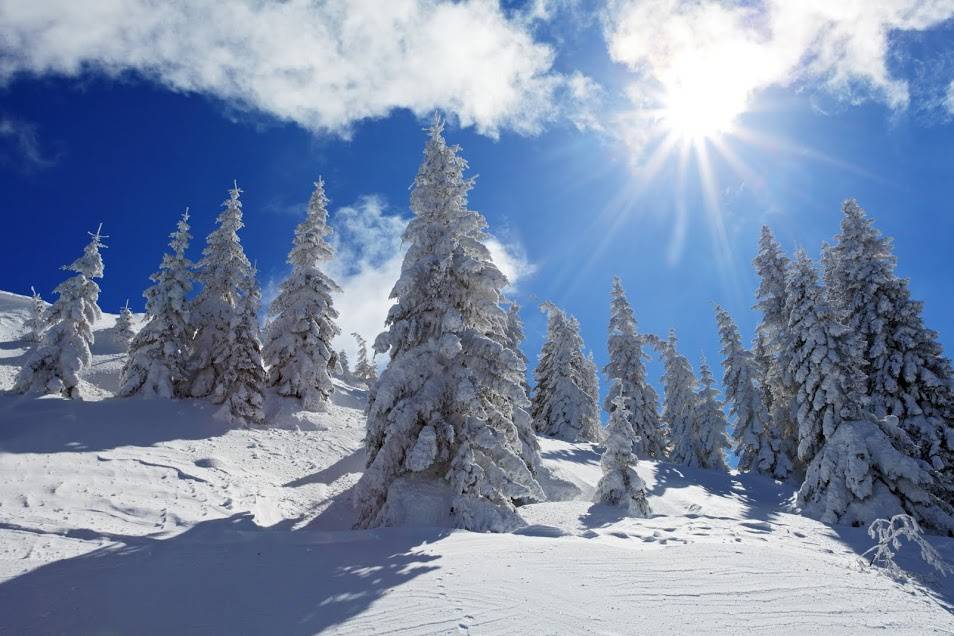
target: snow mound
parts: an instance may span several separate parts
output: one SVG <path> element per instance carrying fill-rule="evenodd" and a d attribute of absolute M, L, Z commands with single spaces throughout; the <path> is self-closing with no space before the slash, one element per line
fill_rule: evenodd
<path fill-rule="evenodd" d="M 866 564 L 859 555 L 872 545 L 863 528 L 830 527 L 794 513 L 792 488 L 764 477 L 679 467 L 662 462 L 638 463 L 653 515 L 647 519 L 624 517 L 622 509 L 590 503 L 601 474 L 599 446 L 540 438 L 542 459 L 556 475 L 580 488 L 577 500 L 539 503 L 519 508 L 528 525 L 512 534 L 481 534 L 426 526 L 355 531 L 350 491 L 364 470 L 365 390 L 338 383 L 325 413 L 297 412 L 292 401 L 270 396 L 265 408 L 276 425 L 264 430 L 232 430 L 213 418 L 214 408 L 200 400 L 114 399 L 122 356 L 99 352 L 82 378 L 93 398 L 85 401 L 0 395 L 0 634 L 55 633 L 378 633 L 633 633 L 734 632 L 859 633 L 888 628 L 891 633 L 951 633 L 954 629 L 954 577 L 933 579 L 916 554 L 903 551 L 896 560 L 923 580 L 897 580 Z M 28 345 L 20 340 L 29 299 L 0 292 L 0 387 L 7 388 Z M 954 563 L 954 540 L 930 536 L 931 545 L 949 562 Z M 113 326 L 114 315 L 96 324 L 96 337 Z"/>

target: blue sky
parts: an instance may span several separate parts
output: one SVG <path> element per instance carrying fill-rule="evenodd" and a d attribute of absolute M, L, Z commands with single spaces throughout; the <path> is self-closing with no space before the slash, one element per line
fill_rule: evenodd
<path fill-rule="evenodd" d="M 192 2 L 161 5 L 128 0 L 85 10 L 53 1 L 27 11 L 17 2 L 0 2 L 0 208 L 5 216 L 0 287 L 24 294 L 34 284 L 46 299 L 99 221 L 108 235 L 101 306 L 115 312 L 127 298 L 141 311 L 141 294 L 181 210 L 190 205 L 196 238 L 191 254 L 196 259 L 233 178 L 243 187 L 247 226 L 241 237 L 267 291 L 284 275 L 287 249 L 317 175 L 324 175 L 342 252 L 333 269 L 344 284 L 343 327 L 374 337 L 400 262 L 399 235 L 424 141 L 422 129 L 435 109 L 449 116 L 448 139 L 460 145 L 478 179 L 470 204 L 485 215 L 496 238 L 495 252 L 513 277 L 527 328 L 526 351 L 534 361 L 546 324 L 534 305 L 550 299 L 580 318 L 586 343 L 603 365 L 611 276 L 622 276 L 642 329 L 662 334 L 673 326 L 689 359 L 720 359 L 711 304 L 724 304 L 750 338 L 757 318 L 751 308 L 756 281 L 751 265 L 760 225 L 769 223 L 787 250 L 803 245 L 814 255 L 837 231 L 842 199 L 856 197 L 895 242 L 900 268 L 948 351 L 954 349 L 954 332 L 948 329 L 954 296 L 950 258 L 954 177 L 954 2 L 805 3 L 626 0 L 603 4 L 578 1 L 428 3 L 402 0 L 384 11 L 373 3 L 257 5 Z M 671 153 L 655 152 L 670 139 Z"/>

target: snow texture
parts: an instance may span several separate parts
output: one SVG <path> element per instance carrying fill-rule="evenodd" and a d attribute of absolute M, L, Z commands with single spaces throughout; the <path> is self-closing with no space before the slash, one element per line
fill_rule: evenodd
<path fill-rule="evenodd" d="M 143 294 L 146 300 L 146 322 L 130 343 L 129 352 L 121 374 L 119 395 L 126 397 L 137 394 L 147 397 L 179 398 L 186 392 L 188 376 L 187 364 L 193 332 L 190 328 L 187 295 L 192 289 L 192 263 L 184 256 L 191 239 L 188 208 L 182 215 L 175 230 L 170 236 L 170 251 L 164 254 L 158 271 L 149 277 L 153 284 Z"/>
<path fill-rule="evenodd" d="M 633 311 L 623 289 L 621 281 L 618 277 L 613 280 L 608 340 L 609 362 L 604 369 L 605 375 L 611 379 L 611 385 L 604 404 L 607 413 L 612 414 L 617 398 L 622 396 L 635 437 L 635 451 L 638 457 L 657 459 L 665 457 L 668 444 L 665 428 L 660 420 L 657 408 L 657 394 L 648 381 L 644 362 L 649 356 L 643 351 L 644 339 L 639 335 Z"/>
<path fill-rule="evenodd" d="M 91 363 L 91 347 L 94 340 L 92 324 L 101 317 L 101 311 L 97 304 L 100 288 L 93 278 L 102 278 L 105 270 L 100 251 L 103 246 L 100 226 L 87 245 L 82 256 L 63 269 L 76 273 L 53 290 L 58 296 L 57 300 L 49 309 L 46 319 L 50 326 L 40 342 L 20 369 L 13 390 L 19 393 L 46 394 L 53 393 L 76 399 L 82 399 L 79 383 L 79 373 Z"/>
<path fill-rule="evenodd" d="M 331 366 L 336 356 L 330 342 L 341 332 L 336 323 L 338 313 L 333 306 L 332 293 L 340 291 L 340 287 L 320 269 L 320 264 L 332 258 L 333 250 L 327 239 L 331 231 L 327 224 L 327 211 L 328 199 L 325 193 L 323 180 L 319 177 L 309 202 L 306 218 L 297 226 L 288 260 L 292 267 L 290 275 L 280 286 L 278 294 L 269 307 L 269 314 L 272 319 L 268 324 L 263 356 L 268 367 L 267 382 L 282 396 L 299 398 L 306 410 L 321 410 L 332 393 Z"/>
<path fill-rule="evenodd" d="M 390 296 L 396 300 L 387 317 L 388 330 L 376 338 L 375 351 L 389 354 L 389 363 L 377 383 L 369 405 L 366 439 L 367 467 L 354 491 L 357 527 L 416 525 L 448 525 L 474 530 L 504 532 L 525 525 L 513 503 L 546 498 L 523 456 L 516 420 L 522 416 L 521 360 L 505 343 L 507 318 L 500 301 L 506 278 L 493 263 L 484 242 L 486 223 L 481 215 L 467 209 L 467 194 L 474 182 L 463 175 L 467 165 L 458 148 L 445 144 L 442 121 L 434 120 L 410 198 L 414 215 L 403 236 L 408 247 L 401 275 Z"/>

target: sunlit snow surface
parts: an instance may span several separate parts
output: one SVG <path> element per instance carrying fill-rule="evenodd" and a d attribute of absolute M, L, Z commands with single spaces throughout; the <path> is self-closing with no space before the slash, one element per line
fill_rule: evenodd
<path fill-rule="evenodd" d="M 269 412 L 277 427 L 262 431 L 228 430 L 211 417 L 214 408 L 200 401 L 111 400 L 121 360 L 107 342 L 114 316 L 106 315 L 98 326 L 94 363 L 86 374 L 88 402 L 0 395 L 0 634 L 63 633 L 460 633 L 860 633 L 882 628 L 892 633 L 954 633 L 954 577 L 937 580 L 906 550 L 899 561 L 922 575 L 926 584 L 895 580 L 865 565 L 859 555 L 871 544 L 862 529 L 828 527 L 791 512 L 792 489 L 762 478 L 679 468 L 665 463 L 641 462 L 639 471 L 649 488 L 653 519 L 625 519 L 615 510 L 580 501 L 535 504 L 521 509 L 529 527 L 509 536 L 430 528 L 351 531 L 350 489 L 363 469 L 363 392 L 341 384 L 326 414 L 296 413 L 287 401 L 270 401 Z M 597 447 L 541 439 L 543 459 L 590 497 L 601 472 Z M 0 388 L 9 389 L 26 347 L 20 340 L 29 303 L 26 298 L 0 292 Z M 948 562 L 954 562 L 954 539 L 931 538 Z"/>

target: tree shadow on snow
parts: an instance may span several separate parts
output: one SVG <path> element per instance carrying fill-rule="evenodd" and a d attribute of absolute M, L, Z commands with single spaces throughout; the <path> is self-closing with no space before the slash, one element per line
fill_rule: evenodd
<path fill-rule="evenodd" d="M 561 461 L 585 464 L 590 464 L 599 465 L 601 457 L 595 446 L 591 448 L 585 448 L 577 446 L 572 448 L 546 450 L 541 452 L 541 457 L 546 460 Z"/>
<path fill-rule="evenodd" d="M 202 439 L 225 434 L 230 428 L 213 417 L 216 406 L 197 400 L 178 400 L 130 398 L 95 401 L 68 400 L 53 396 L 38 397 L 0 394 L 0 452 L 24 453 L 86 452 L 108 450 L 123 446 L 147 446 L 178 439 Z M 143 407 L 149 411 L 149 417 L 142 417 Z"/>
<path fill-rule="evenodd" d="M 165 539 L 139 537 L 77 557 L 55 562 L 0 584 L 0 633 L 125 633 L 148 634 L 211 633 L 312 634 L 335 627 L 367 610 L 383 594 L 421 575 L 439 568 L 436 557 L 413 548 L 443 538 L 449 531 L 437 529 L 394 529 L 341 533 L 289 530 L 289 522 L 266 528 L 257 527 L 247 512 L 231 517 L 200 523 L 181 535 Z"/>
<path fill-rule="evenodd" d="M 319 471 L 284 484 L 283 486 L 294 488 L 314 483 L 330 484 L 345 475 L 352 473 L 360 473 L 364 471 L 366 454 L 364 448 L 362 447 L 343 457 L 333 464 Z"/>

